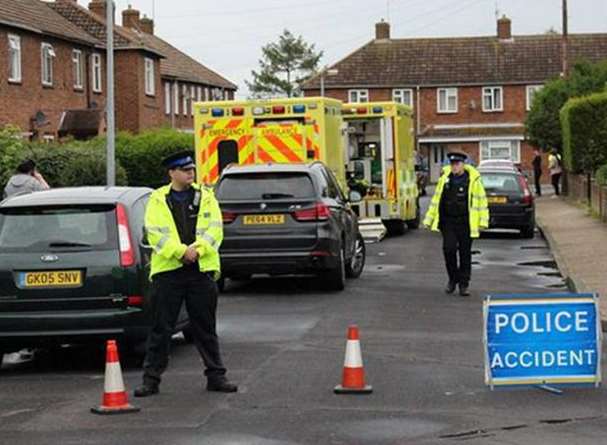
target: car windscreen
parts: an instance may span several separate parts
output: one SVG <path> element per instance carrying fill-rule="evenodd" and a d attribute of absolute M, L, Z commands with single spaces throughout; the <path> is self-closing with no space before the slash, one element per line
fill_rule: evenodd
<path fill-rule="evenodd" d="M 282 199 L 302 199 L 313 198 L 315 195 L 314 187 L 310 177 L 304 173 L 252 173 L 250 174 L 235 174 L 225 176 L 220 182 L 216 191 L 216 195 L 219 200 L 259 200 Z"/>
<path fill-rule="evenodd" d="M 481 172 L 481 177 L 485 190 L 489 193 L 501 193 L 510 195 L 513 194 L 518 194 L 523 192 L 519 182 L 518 175 L 513 173 Z"/>
<path fill-rule="evenodd" d="M 68 206 L 13 208 L 0 209 L 0 253 L 7 252 L 44 252 L 60 250 L 108 250 L 117 249 L 117 234 L 115 210 L 115 206 L 110 205 L 102 206 Z"/>

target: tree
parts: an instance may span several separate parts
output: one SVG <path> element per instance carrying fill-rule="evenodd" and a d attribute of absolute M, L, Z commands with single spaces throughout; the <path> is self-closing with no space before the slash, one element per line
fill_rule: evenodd
<path fill-rule="evenodd" d="M 252 70 L 253 82 L 245 81 L 254 97 L 263 97 L 282 96 L 293 97 L 301 94 L 300 85 L 317 71 L 318 65 L 324 52 L 315 52 L 315 45 L 306 43 L 301 36 L 296 37 L 289 31 L 285 29 L 277 42 L 268 44 L 262 47 L 262 57 L 259 61 L 260 67 L 259 71 Z"/>

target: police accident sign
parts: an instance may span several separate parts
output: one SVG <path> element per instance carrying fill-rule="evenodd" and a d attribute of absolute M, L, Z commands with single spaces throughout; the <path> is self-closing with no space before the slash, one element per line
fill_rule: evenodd
<path fill-rule="evenodd" d="M 601 381 L 601 349 L 602 335 L 597 294 L 560 294 L 536 295 L 493 295 L 486 298 L 483 309 L 484 320 L 485 380 L 492 390 L 495 386 L 538 385 L 589 385 L 598 386 Z"/>

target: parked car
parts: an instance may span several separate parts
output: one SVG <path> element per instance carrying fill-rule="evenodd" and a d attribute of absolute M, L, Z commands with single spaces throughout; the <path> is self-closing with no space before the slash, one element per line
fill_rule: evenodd
<path fill-rule="evenodd" d="M 148 329 L 152 322 L 151 291 L 149 284 L 149 266 L 151 249 L 143 243 L 144 210 L 152 190 L 145 188 L 120 188 L 84 187 L 52 190 L 8 198 L 0 204 L 0 354 L 30 347 L 49 346 L 67 343 L 85 343 L 110 338 L 119 338 L 136 353 L 141 354 Z M 187 314 L 183 310 L 176 331 L 187 327 Z"/>
<path fill-rule="evenodd" d="M 223 213 L 224 229 L 224 240 L 220 250 L 223 276 L 229 278 L 247 278 L 254 274 L 286 275 L 291 274 L 314 274 L 320 277 L 328 289 L 343 290 L 347 277 L 356 278 L 361 275 L 365 262 L 365 244 L 359 231 L 357 218 L 333 174 L 324 164 L 317 162 L 309 164 L 287 164 L 231 165 L 224 170 L 217 185 L 216 194 Z"/>
<path fill-rule="evenodd" d="M 481 167 L 479 170 L 487 195 L 490 217 L 490 228 L 520 229 L 521 236 L 525 238 L 533 238 L 535 229 L 535 206 L 534 199 L 525 176 L 517 170 L 505 168 L 495 168 Z"/>

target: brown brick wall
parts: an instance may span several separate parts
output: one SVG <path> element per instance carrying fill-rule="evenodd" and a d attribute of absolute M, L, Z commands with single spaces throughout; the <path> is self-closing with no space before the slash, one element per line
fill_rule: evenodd
<path fill-rule="evenodd" d="M 46 115 L 49 124 L 37 129 L 39 136 L 46 134 L 56 135 L 62 112 L 67 109 L 80 109 L 87 108 L 87 95 L 98 103 L 100 107 L 104 107 L 105 99 L 103 94 L 96 97 L 92 96 L 86 80 L 90 81 L 90 67 L 88 59 L 91 49 L 49 37 L 44 37 L 18 30 L 2 27 L 0 31 L 0 87 L 0 127 L 9 124 L 16 125 L 27 133 L 33 129 L 31 120 L 39 110 Z M 9 83 L 7 66 L 8 54 L 8 42 L 7 37 L 9 33 L 21 36 L 22 70 L 22 81 L 18 84 Z M 41 73 L 41 47 L 42 41 L 51 44 L 56 54 L 53 65 L 53 87 L 42 86 Z M 80 49 L 83 53 L 85 86 L 83 90 L 75 90 L 73 86 L 74 82 L 72 68 L 72 49 Z"/>

